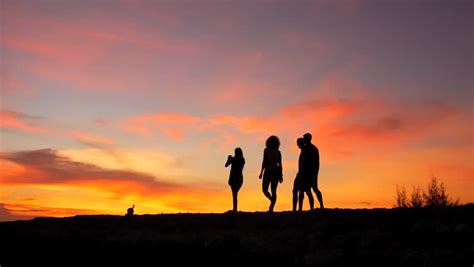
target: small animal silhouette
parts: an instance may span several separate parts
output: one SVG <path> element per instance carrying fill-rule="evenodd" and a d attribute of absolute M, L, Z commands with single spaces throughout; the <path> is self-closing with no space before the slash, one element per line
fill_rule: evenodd
<path fill-rule="evenodd" d="M 127 210 L 127 214 L 125 215 L 129 216 L 132 216 L 134 213 L 134 209 L 135 205 L 133 203 L 132 207 L 128 208 Z"/>

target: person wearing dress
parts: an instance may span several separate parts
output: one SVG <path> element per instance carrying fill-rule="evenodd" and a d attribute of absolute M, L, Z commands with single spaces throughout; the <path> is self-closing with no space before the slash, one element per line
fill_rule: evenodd
<path fill-rule="evenodd" d="M 225 167 L 231 166 L 229 178 L 228 183 L 231 188 L 233 200 L 233 211 L 237 213 L 238 197 L 238 193 L 243 183 L 243 169 L 245 162 L 243 155 L 242 148 L 235 148 L 235 156 L 229 155 L 226 164 L 225 162 Z"/>

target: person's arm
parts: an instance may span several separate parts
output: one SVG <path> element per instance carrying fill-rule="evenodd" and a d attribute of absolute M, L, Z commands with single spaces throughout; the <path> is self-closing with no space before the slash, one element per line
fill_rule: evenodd
<path fill-rule="evenodd" d="M 319 171 L 320 165 L 320 160 L 319 149 L 316 149 L 316 164 L 315 162 L 316 166 L 316 170 Z"/>
<path fill-rule="evenodd" d="M 264 153 L 262 162 L 261 171 L 259 175 L 259 179 L 263 178 L 262 177 L 262 176 L 264 169 L 266 158 L 266 150 L 264 150 Z"/>
<path fill-rule="evenodd" d="M 281 153 L 279 150 L 278 153 L 279 151 L 278 155 L 279 155 L 278 159 L 281 172 L 281 176 L 279 182 L 282 183 L 283 181 L 283 169 L 282 162 Z"/>
<path fill-rule="evenodd" d="M 229 155 L 227 160 L 225 164 L 225 167 L 228 167 L 231 163 L 232 165 L 232 161 L 233 157 L 230 155 Z"/>

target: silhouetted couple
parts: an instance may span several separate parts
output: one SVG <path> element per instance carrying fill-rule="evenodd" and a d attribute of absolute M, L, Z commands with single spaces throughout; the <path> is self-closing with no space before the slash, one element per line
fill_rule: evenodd
<path fill-rule="evenodd" d="M 317 147 L 312 142 L 312 136 L 309 132 L 303 135 L 303 138 L 297 138 L 297 146 L 301 149 L 298 162 L 298 171 L 294 181 L 293 190 L 293 211 L 296 211 L 297 199 L 299 205 L 298 210 L 302 211 L 303 202 L 305 193 L 308 197 L 311 211 L 314 207 L 314 200 L 311 192 L 311 188 L 314 191 L 320 204 L 320 209 L 324 208 L 322 195 L 318 187 L 318 176 L 320 164 L 319 151 Z"/>

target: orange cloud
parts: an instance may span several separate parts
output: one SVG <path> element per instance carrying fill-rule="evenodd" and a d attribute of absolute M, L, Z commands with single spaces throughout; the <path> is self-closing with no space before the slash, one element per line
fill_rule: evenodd
<path fill-rule="evenodd" d="M 157 113 L 155 114 L 143 115 L 129 118 L 125 121 L 124 128 L 128 131 L 139 135 L 150 136 L 152 133 L 161 132 L 165 134 L 169 137 L 177 141 L 180 141 L 184 139 L 183 131 L 191 129 L 198 126 L 200 122 L 200 118 L 182 113 Z"/>
<path fill-rule="evenodd" d="M 35 121 L 41 119 L 38 117 L 19 112 L 7 110 L 0 111 L 0 128 L 8 128 L 35 134 L 45 134 L 60 137 L 68 137 L 76 140 L 86 145 L 93 146 L 110 146 L 115 144 L 115 141 L 111 138 L 90 133 L 79 130 L 72 130 L 66 131 L 60 130 L 61 127 L 57 125 L 49 126 L 48 128 L 29 122 L 30 121 Z M 47 118 L 40 118 L 44 121 L 47 121 Z"/>
<path fill-rule="evenodd" d="M 46 128 L 26 122 L 26 120 L 35 118 L 18 112 L 2 110 L 4 111 L 0 111 L 0 128 L 7 128 L 19 130 L 31 133 L 44 133 L 48 131 Z"/>
<path fill-rule="evenodd" d="M 0 154 L 0 160 L 18 165 L 18 168 L 6 168 L 8 171 L 2 174 L 0 182 L 5 185 L 58 184 L 64 184 L 99 188 L 103 188 L 121 196 L 126 196 L 131 194 L 154 195 L 160 195 L 173 192 L 176 193 L 185 190 L 185 186 L 163 182 L 148 174 L 134 171 L 107 169 L 90 164 L 86 164 L 73 161 L 66 157 L 59 155 L 57 151 L 48 149 L 29 151 L 5 152 Z"/>
<path fill-rule="evenodd" d="M 15 209 L 10 207 L 10 205 L 7 206 L 6 204 L 2 203 L 0 203 L 0 221 L 10 221 L 21 220 L 25 220 L 33 218 L 33 216 L 24 215 L 20 215 L 16 214 Z"/>
<path fill-rule="evenodd" d="M 115 214 L 123 212 L 124 205 L 132 203 L 138 204 L 143 212 L 204 211 L 214 211 L 222 207 L 222 200 L 227 196 L 220 187 L 208 182 L 181 184 L 166 181 L 155 176 L 142 172 L 100 167 L 96 165 L 73 160 L 52 149 L 45 149 L 41 150 L 5 152 L 0 153 L 0 185 L 6 188 L 22 188 L 31 192 L 42 188 L 52 190 L 56 192 L 69 191 L 80 195 L 82 199 L 76 199 L 62 193 L 57 196 L 48 192 L 48 200 L 35 200 L 35 206 L 20 199 L 13 198 L 4 201 L 9 205 L 4 213 L 30 216 L 67 216 L 75 214 L 111 212 Z M 99 199 L 107 204 L 94 206 L 93 210 L 84 208 L 94 203 L 89 199 Z M 49 207 L 53 202 L 56 208 L 47 208 L 43 211 L 38 211 L 40 206 Z"/>
<path fill-rule="evenodd" d="M 50 207 L 38 205 L 25 204 L 19 203 L 0 203 L 0 221 L 4 221 L 21 220 L 31 219 L 35 217 L 61 217 L 79 215 L 84 215 L 97 214 L 100 213 L 96 210 L 87 209 L 67 208 Z"/>
<path fill-rule="evenodd" d="M 290 134 L 301 134 L 308 131 L 312 132 L 316 141 L 324 150 L 333 152 L 340 155 L 347 155 L 357 150 L 362 151 L 367 145 L 393 145 L 408 141 L 425 140 L 440 134 L 444 125 L 455 123 L 461 118 L 462 114 L 452 106 L 439 102 L 420 103 L 416 102 L 399 104 L 374 98 L 356 99 L 345 100 L 331 99 L 321 99 L 294 104 L 281 109 L 279 113 L 282 119 L 282 130 L 287 129 Z M 292 127 L 284 127 L 290 125 Z"/>
<path fill-rule="evenodd" d="M 237 130 L 241 133 L 247 134 L 250 133 L 266 133 L 279 132 L 284 126 L 278 124 L 278 122 L 270 118 L 258 117 L 244 117 L 228 115 L 219 115 L 209 118 L 208 123 L 209 127 L 213 127 L 222 126 L 230 127 Z"/>
<path fill-rule="evenodd" d="M 163 128 L 163 132 L 168 136 L 174 140 L 177 141 L 181 141 L 185 138 L 184 137 L 181 131 L 175 128 Z"/>
<path fill-rule="evenodd" d="M 68 131 L 66 134 L 76 139 L 85 144 L 94 145 L 114 145 L 115 141 L 112 139 L 108 137 L 101 136 L 75 130 L 76 131 Z"/>

